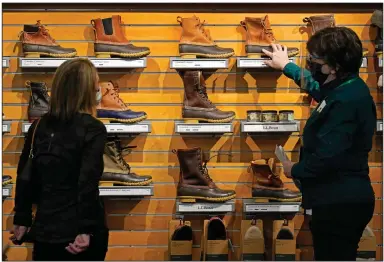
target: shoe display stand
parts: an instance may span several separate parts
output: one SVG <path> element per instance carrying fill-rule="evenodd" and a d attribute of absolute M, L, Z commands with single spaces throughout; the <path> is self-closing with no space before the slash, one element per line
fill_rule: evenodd
<path fill-rule="evenodd" d="M 93 58 L 89 58 L 91 62 L 95 65 L 96 68 L 138 68 L 145 68 L 147 65 L 147 58 L 145 57 L 143 58 L 134 59 L 114 58 L 105 59 Z M 70 58 L 19 58 L 19 68 L 57 68 L 63 63 Z"/>
<path fill-rule="evenodd" d="M 11 121 L 2 121 L 2 133 L 9 133 L 11 130 Z"/>
<path fill-rule="evenodd" d="M 383 131 L 383 120 L 377 120 L 377 122 L 376 131 L 382 133 Z"/>
<path fill-rule="evenodd" d="M 268 67 L 265 63 L 264 65 L 264 61 L 269 60 L 271 59 L 267 58 L 260 58 L 242 57 L 238 57 L 237 60 L 237 68 L 268 68 Z M 290 58 L 290 62 L 295 62 L 295 60 L 294 58 Z"/>
<path fill-rule="evenodd" d="M 301 202 L 255 202 L 255 201 L 254 197 L 250 199 L 243 199 L 243 212 L 246 213 L 296 213 L 300 211 Z"/>
<path fill-rule="evenodd" d="M 4 68 L 8 68 L 9 66 L 9 58 L 3 58 L 2 61 L 2 67 Z"/>
<path fill-rule="evenodd" d="M 147 186 L 99 186 L 100 196 L 117 196 L 132 197 L 153 196 L 154 194 L 154 187 L 153 185 L 149 185 Z"/>
<path fill-rule="evenodd" d="M 183 202 L 178 199 L 176 203 L 176 213 L 226 213 L 235 212 L 235 202 L 236 201 L 232 200 L 225 202 L 205 202 L 187 203 Z"/>
<path fill-rule="evenodd" d="M 170 57 L 170 68 L 173 69 L 227 69 L 229 64 L 229 59 L 225 58 L 211 58 L 213 59 L 207 58 L 188 58 L 174 57 Z"/>
<path fill-rule="evenodd" d="M 191 123 L 182 121 L 175 121 L 175 133 L 184 134 L 216 134 L 233 133 L 233 124 L 231 123 L 200 123 L 196 121 L 196 123 L 192 122 Z"/>
<path fill-rule="evenodd" d="M 244 133 L 279 133 L 298 132 L 300 129 L 300 122 L 298 121 L 286 122 L 252 122 L 242 121 L 241 124 L 241 132 Z"/>
<path fill-rule="evenodd" d="M 10 197 L 12 193 L 12 189 L 13 185 L 5 185 L 7 186 L 3 186 L 2 189 L 2 195 L 3 199 L 7 197 Z"/>

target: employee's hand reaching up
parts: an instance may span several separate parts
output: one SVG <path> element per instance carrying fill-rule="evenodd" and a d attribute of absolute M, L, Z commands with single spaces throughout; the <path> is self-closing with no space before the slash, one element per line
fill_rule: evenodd
<path fill-rule="evenodd" d="M 282 162 L 283 167 L 285 176 L 289 178 L 293 178 L 292 177 L 291 173 L 292 167 L 294 164 L 293 162 L 289 161 L 286 161 Z"/>
<path fill-rule="evenodd" d="M 282 71 L 286 65 L 290 62 L 288 56 L 287 48 L 286 46 L 282 46 L 279 44 L 271 44 L 273 51 L 274 52 L 270 52 L 264 49 L 261 50 L 267 55 L 267 56 L 271 58 L 271 60 L 266 60 L 264 63 L 269 66 L 275 69 L 280 70 Z"/>

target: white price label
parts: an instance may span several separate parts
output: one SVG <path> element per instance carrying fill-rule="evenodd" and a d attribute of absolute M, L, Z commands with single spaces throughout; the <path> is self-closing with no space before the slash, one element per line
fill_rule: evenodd
<path fill-rule="evenodd" d="M 143 57 L 142 59 L 91 59 L 92 63 L 98 68 L 141 68 L 145 67 L 146 63 L 146 61 Z"/>
<path fill-rule="evenodd" d="M 253 59 L 251 58 L 238 58 L 238 67 L 241 68 L 263 68 L 268 67 L 265 63 L 266 60 L 270 60 L 266 58 Z M 289 61 L 294 63 L 294 59 L 290 59 Z"/>
<path fill-rule="evenodd" d="M 180 133 L 226 133 L 231 132 L 231 129 L 232 125 L 230 124 L 208 124 L 204 125 L 194 124 L 179 124 L 175 127 L 177 127 L 177 132 Z"/>
<path fill-rule="evenodd" d="M 148 196 L 152 195 L 152 189 L 151 187 L 145 188 L 130 188 L 118 187 L 114 188 L 112 187 L 106 188 L 100 187 L 99 189 L 101 197 L 102 196 Z"/>
<path fill-rule="evenodd" d="M 2 191 L 3 196 L 10 196 L 10 189 L 8 188 L 3 188 Z"/>
<path fill-rule="evenodd" d="M 379 127 L 379 131 L 383 131 L 383 123 L 380 123 Z"/>
<path fill-rule="evenodd" d="M 31 59 L 21 58 L 21 67 L 30 67 L 28 68 L 39 67 L 54 68 L 58 67 L 68 59 Z"/>
<path fill-rule="evenodd" d="M 119 124 L 107 124 L 105 125 L 108 133 L 146 133 L 150 132 L 150 128 L 149 124 L 135 124 L 131 125 Z"/>
<path fill-rule="evenodd" d="M 24 133 L 27 133 L 29 129 L 31 126 L 31 124 L 24 124 Z"/>
<path fill-rule="evenodd" d="M 255 204 L 247 204 L 246 207 L 246 212 L 298 212 L 300 209 L 300 205 L 296 204 L 291 204 L 293 205 L 288 204 L 280 205 L 273 205 Z"/>
<path fill-rule="evenodd" d="M 2 65 L 3 63 L 2 67 L 7 67 L 8 65 L 8 60 L 7 59 L 3 59 L 2 62 L 3 62 Z"/>
<path fill-rule="evenodd" d="M 383 67 L 383 59 L 379 59 L 379 67 Z"/>
<path fill-rule="evenodd" d="M 294 123 L 286 123 L 288 124 L 280 123 L 267 124 L 265 123 L 244 123 L 243 126 L 243 132 L 295 132 L 299 131 L 299 129 L 298 125 L 295 121 Z"/>
<path fill-rule="evenodd" d="M 191 203 L 193 204 L 187 203 L 179 203 L 178 206 L 178 212 L 233 212 L 234 210 L 234 205 L 229 203 L 225 204 L 219 203 Z"/>
<path fill-rule="evenodd" d="M 8 125 L 2 125 L 3 131 L 4 132 L 8 132 Z"/>
<path fill-rule="evenodd" d="M 222 68 L 226 68 L 228 67 L 228 63 L 227 59 L 206 59 L 186 60 L 181 59 L 177 59 L 171 60 L 171 68 L 177 68 L 175 69 L 186 68 L 218 68 L 216 69 Z"/>

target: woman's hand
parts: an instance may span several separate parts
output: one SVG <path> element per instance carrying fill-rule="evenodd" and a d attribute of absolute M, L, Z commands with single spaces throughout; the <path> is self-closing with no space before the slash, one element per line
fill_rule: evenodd
<path fill-rule="evenodd" d="M 288 57 L 287 48 L 286 46 L 282 46 L 279 44 L 271 44 L 273 51 L 274 52 L 270 52 L 264 49 L 262 49 L 263 52 L 273 60 L 266 60 L 264 63 L 269 66 L 275 69 L 280 70 L 282 71 L 286 65 L 290 62 Z"/>
<path fill-rule="evenodd" d="M 88 234 L 78 234 L 74 242 L 69 244 L 66 248 L 67 251 L 75 255 L 84 251 L 89 247 L 90 241 L 90 235 Z"/>
<path fill-rule="evenodd" d="M 13 234 L 9 239 L 11 240 L 13 244 L 17 245 L 21 245 L 20 241 L 29 230 L 31 228 L 24 226 L 14 225 L 14 228 L 9 232 L 12 234 Z"/>
<path fill-rule="evenodd" d="M 293 162 L 289 161 L 286 161 L 282 162 L 283 167 L 285 176 L 288 178 L 292 178 L 291 172 L 292 168 L 292 167 L 294 164 Z"/>

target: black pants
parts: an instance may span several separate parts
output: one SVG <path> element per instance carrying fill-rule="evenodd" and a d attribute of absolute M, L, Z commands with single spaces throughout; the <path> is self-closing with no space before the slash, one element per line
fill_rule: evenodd
<path fill-rule="evenodd" d="M 84 251 L 76 255 L 69 253 L 65 248 L 69 243 L 73 243 L 74 240 L 67 242 L 58 244 L 54 244 L 42 242 L 35 241 L 33 251 L 33 260 L 36 261 L 104 261 L 108 248 L 108 240 L 109 236 L 108 231 L 102 233 L 91 236 L 90 240 L 90 244 L 88 248 Z"/>
<path fill-rule="evenodd" d="M 372 218 L 374 210 L 374 202 L 366 202 L 368 203 L 345 204 L 330 205 L 317 207 L 312 208 L 312 218 L 310 224 L 310 228 L 312 233 L 314 250 L 315 256 L 315 260 L 320 261 L 355 261 L 359 242 L 363 232 L 366 226 Z"/>

